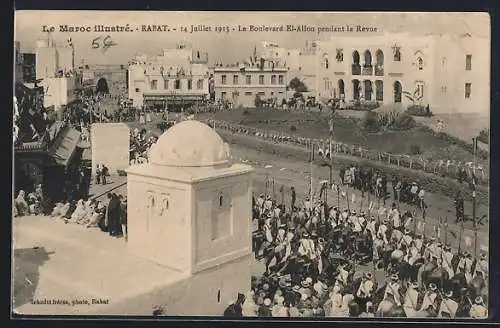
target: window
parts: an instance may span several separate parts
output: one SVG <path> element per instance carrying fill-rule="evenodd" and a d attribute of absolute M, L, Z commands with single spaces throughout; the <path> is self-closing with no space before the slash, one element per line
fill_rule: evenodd
<path fill-rule="evenodd" d="M 199 79 L 197 82 L 197 89 L 199 90 L 203 89 L 203 79 Z"/>
<path fill-rule="evenodd" d="M 279 75 L 278 78 L 280 86 L 282 84 L 284 84 L 284 76 L 283 75 Z"/>
<path fill-rule="evenodd" d="M 181 81 L 178 79 L 176 79 L 175 82 L 175 89 L 177 90 L 181 89 Z"/>
<path fill-rule="evenodd" d="M 227 83 L 227 79 L 226 75 L 222 75 L 221 78 L 221 84 L 226 84 Z"/>
<path fill-rule="evenodd" d="M 246 83 L 247 85 L 251 85 L 251 79 L 252 81 L 251 76 L 252 75 L 247 75 L 246 78 Z"/>
<path fill-rule="evenodd" d="M 337 62 L 343 62 L 343 49 L 336 49 L 336 58 Z"/>
<path fill-rule="evenodd" d="M 265 92 L 258 92 L 258 95 L 261 96 L 265 96 Z"/>
<path fill-rule="evenodd" d="M 276 79 L 276 75 L 272 75 L 271 78 L 271 84 L 275 85 L 277 81 Z"/>
<path fill-rule="evenodd" d="M 251 96 L 252 94 L 252 92 L 245 92 L 245 96 Z"/>
<path fill-rule="evenodd" d="M 467 71 L 471 71 L 471 67 L 472 55 L 468 54 L 467 56 L 466 54 L 466 69 Z"/>
<path fill-rule="evenodd" d="M 329 61 L 327 57 L 325 56 L 323 59 L 323 64 L 326 70 L 327 69 L 329 68 Z"/>
<path fill-rule="evenodd" d="M 418 70 L 423 70 L 423 59 L 420 57 L 418 57 L 417 60 L 417 64 Z"/>
<path fill-rule="evenodd" d="M 442 67 L 446 67 L 447 60 L 446 57 L 443 57 L 441 61 L 441 63 Z"/>
<path fill-rule="evenodd" d="M 234 75 L 233 78 L 233 85 L 238 85 L 239 84 L 238 81 L 239 83 L 238 79 L 238 75 Z"/>
<path fill-rule="evenodd" d="M 164 89 L 168 89 L 168 80 L 164 80 Z"/>
<path fill-rule="evenodd" d="M 394 47 L 394 58 L 393 56 L 394 61 L 399 62 L 401 61 L 401 52 L 399 47 Z"/>
<path fill-rule="evenodd" d="M 158 85 L 157 84 L 157 80 L 152 80 L 151 83 L 151 90 L 157 90 Z"/>
<path fill-rule="evenodd" d="M 284 93 L 281 91 L 280 90 L 279 95 L 282 95 Z"/>
<path fill-rule="evenodd" d="M 441 88 L 441 92 L 445 94 L 446 94 L 447 91 L 447 87 L 446 86 L 442 86 Z"/>
<path fill-rule="evenodd" d="M 270 92 L 270 95 L 273 96 L 274 96 L 274 92 Z"/>
<path fill-rule="evenodd" d="M 192 80 L 190 79 L 188 79 L 187 83 L 188 81 L 188 90 L 191 90 L 192 88 Z"/>
<path fill-rule="evenodd" d="M 264 75 L 259 75 L 259 84 L 262 85 L 264 84 Z"/>
<path fill-rule="evenodd" d="M 139 88 L 135 88 L 135 92 L 140 92 L 140 89 Z"/>
<path fill-rule="evenodd" d="M 465 98 L 468 99 L 471 97 L 471 83 L 466 83 L 465 86 Z"/>
<path fill-rule="evenodd" d="M 225 92 L 221 92 L 221 98 L 222 100 L 226 100 L 227 93 Z"/>
<path fill-rule="evenodd" d="M 416 82 L 416 86 L 415 95 L 416 100 L 420 100 L 423 99 L 424 93 L 424 83 L 420 81 L 418 82 Z"/>
<path fill-rule="evenodd" d="M 223 195 L 219 195 L 219 207 L 223 207 L 224 200 Z"/>

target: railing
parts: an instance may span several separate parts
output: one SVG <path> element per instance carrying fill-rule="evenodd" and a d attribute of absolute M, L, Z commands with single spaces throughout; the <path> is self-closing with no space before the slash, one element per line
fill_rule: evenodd
<path fill-rule="evenodd" d="M 373 66 L 369 65 L 371 66 L 363 66 L 362 74 L 365 75 L 373 75 Z"/>
<path fill-rule="evenodd" d="M 352 67 L 352 75 L 361 75 L 361 66 L 358 64 L 353 64 Z"/>
<path fill-rule="evenodd" d="M 421 171 L 440 176 L 454 179 L 458 179 L 460 167 L 464 167 L 469 179 L 472 175 L 473 163 L 447 159 L 427 159 L 420 157 L 401 154 L 395 154 L 368 149 L 355 145 L 350 145 L 336 141 L 332 141 L 332 149 L 333 153 L 346 155 L 397 166 Z M 210 119 L 204 121 L 212 126 L 215 122 L 215 128 L 223 129 L 238 134 L 248 135 L 272 141 L 311 149 L 312 145 L 319 146 L 325 151 L 328 147 L 329 143 L 327 139 L 319 139 L 307 138 L 275 131 L 264 130 L 217 120 Z M 489 173 L 487 168 L 477 165 L 476 168 L 476 177 L 479 185 L 488 185 L 489 181 Z"/>
<path fill-rule="evenodd" d="M 375 76 L 383 76 L 384 74 L 384 68 L 380 66 L 375 66 Z"/>

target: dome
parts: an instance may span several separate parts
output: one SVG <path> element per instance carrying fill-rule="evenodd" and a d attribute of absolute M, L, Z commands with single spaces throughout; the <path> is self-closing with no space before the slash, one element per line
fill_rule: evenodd
<path fill-rule="evenodd" d="M 230 151 L 229 147 L 213 129 L 207 125 L 198 121 L 192 120 L 186 120 L 174 125 L 159 137 L 156 143 L 152 146 L 150 154 L 150 162 L 152 165 L 176 167 L 210 167 L 224 165 L 229 163 L 230 155 Z"/>

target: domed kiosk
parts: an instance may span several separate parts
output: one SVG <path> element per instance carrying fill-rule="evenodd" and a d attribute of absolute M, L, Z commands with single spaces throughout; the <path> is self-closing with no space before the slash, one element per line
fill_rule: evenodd
<path fill-rule="evenodd" d="M 238 292 L 249 290 L 251 277 L 251 212 L 252 166 L 231 163 L 229 147 L 213 129 L 199 121 L 187 120 L 175 125 L 164 133 L 150 150 L 150 163 L 131 166 L 127 171 L 128 213 L 128 249 L 133 254 L 186 274 L 186 279 L 175 287 L 175 308 L 183 303 L 180 299 L 186 299 L 188 291 L 195 294 L 190 297 L 200 303 L 191 305 L 180 313 L 167 311 L 169 315 L 189 314 L 194 315 L 220 315 L 230 299 L 234 299 Z M 184 285 L 188 290 L 181 290 Z"/>

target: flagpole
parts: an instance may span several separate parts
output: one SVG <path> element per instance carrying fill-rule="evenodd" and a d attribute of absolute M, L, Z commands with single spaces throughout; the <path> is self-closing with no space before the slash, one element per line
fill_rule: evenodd
<path fill-rule="evenodd" d="M 311 151 L 310 170 L 310 201 L 311 207 L 312 209 L 313 197 L 313 170 L 314 152 L 315 148 L 313 142 L 311 145 Z"/>
<path fill-rule="evenodd" d="M 472 194 L 472 210 L 474 230 L 474 236 L 475 240 L 474 251 L 475 256 L 477 257 L 477 242 L 478 238 L 476 214 L 476 174 L 477 152 L 477 138 L 473 138 L 473 170 L 472 185 L 473 189 Z"/>

